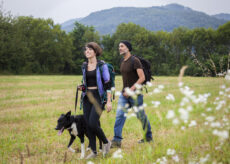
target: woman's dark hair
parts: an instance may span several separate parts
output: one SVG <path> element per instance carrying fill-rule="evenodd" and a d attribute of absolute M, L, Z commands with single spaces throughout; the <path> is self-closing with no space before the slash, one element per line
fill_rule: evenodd
<path fill-rule="evenodd" d="M 92 49 L 93 49 L 96 54 L 96 56 L 100 56 L 102 53 L 102 48 L 95 42 L 90 42 L 88 43 L 84 46 Z"/>

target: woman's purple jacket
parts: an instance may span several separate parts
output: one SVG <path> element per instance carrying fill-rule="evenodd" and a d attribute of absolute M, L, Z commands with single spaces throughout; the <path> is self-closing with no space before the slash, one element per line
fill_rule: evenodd
<path fill-rule="evenodd" d="M 103 77 L 104 84 L 108 83 L 109 81 L 110 83 L 110 75 L 109 70 L 107 64 L 106 65 L 104 61 L 102 61 L 98 60 L 96 68 L 96 74 L 97 86 L 99 94 L 101 99 L 101 103 L 103 104 L 106 100 L 105 101 L 106 95 L 106 91 L 104 89 L 102 79 Z M 82 66 L 82 72 L 83 76 L 82 83 L 85 87 L 85 91 L 83 93 L 82 91 L 81 100 L 81 105 L 84 97 L 85 97 L 87 90 L 86 75 L 87 67 L 88 63 L 86 62 L 84 62 Z M 100 67 L 102 67 L 102 73 L 101 75 Z M 110 90 L 112 88 L 110 87 L 106 90 Z M 102 74 L 102 77 L 101 76 Z M 81 107 L 80 108 L 81 110 Z"/>

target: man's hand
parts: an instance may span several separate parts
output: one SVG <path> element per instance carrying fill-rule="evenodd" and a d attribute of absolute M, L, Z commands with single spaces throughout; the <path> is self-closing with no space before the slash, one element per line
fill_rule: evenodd
<path fill-rule="evenodd" d="M 128 98 L 129 96 L 124 90 L 123 95 L 124 97 Z"/>
<path fill-rule="evenodd" d="M 112 109 L 112 105 L 111 101 L 108 100 L 106 104 L 107 112 L 110 112 Z"/>

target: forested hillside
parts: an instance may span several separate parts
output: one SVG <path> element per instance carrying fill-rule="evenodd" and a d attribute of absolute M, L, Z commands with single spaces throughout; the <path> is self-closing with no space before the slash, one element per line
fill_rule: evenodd
<path fill-rule="evenodd" d="M 217 29 L 219 25 L 225 24 L 227 20 L 221 18 L 224 18 L 219 15 L 215 16 L 211 16 L 206 14 L 202 12 L 195 11 L 187 7 L 182 6 L 177 4 L 171 4 L 166 6 L 156 7 L 148 7 L 144 8 L 138 7 L 140 8 L 132 7 L 118 7 L 104 10 L 91 13 L 91 14 L 83 18 L 74 20 L 82 24 L 90 26 L 94 26 L 96 30 L 101 34 L 113 34 L 116 30 L 117 26 L 122 23 L 127 23 L 131 22 L 147 29 L 151 31 L 166 31 L 170 32 L 174 29 L 180 27 L 186 27 L 192 29 L 199 27 L 210 28 Z M 73 18 L 72 23 L 66 23 L 62 24 L 62 28 L 68 32 L 70 32 L 74 27 Z"/>

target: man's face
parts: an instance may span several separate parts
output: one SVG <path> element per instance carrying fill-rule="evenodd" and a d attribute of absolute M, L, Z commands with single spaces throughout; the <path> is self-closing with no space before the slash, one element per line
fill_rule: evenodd
<path fill-rule="evenodd" d="M 129 50 L 127 46 L 123 43 L 120 43 L 119 46 L 119 51 L 120 55 L 124 55 L 129 52 Z"/>

